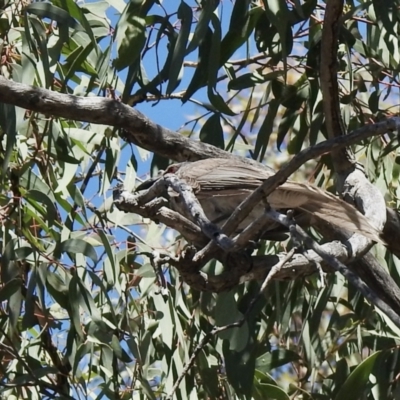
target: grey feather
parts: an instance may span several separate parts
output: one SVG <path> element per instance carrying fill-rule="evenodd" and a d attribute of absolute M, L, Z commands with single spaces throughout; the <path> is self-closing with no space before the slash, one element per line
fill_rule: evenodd
<path fill-rule="evenodd" d="M 273 171 L 242 162 L 236 159 L 221 159 L 215 158 L 172 165 L 164 173 L 173 172 L 180 178 L 192 186 L 208 218 L 212 221 L 220 225 L 227 219 L 241 202 L 254 190 L 273 174 Z M 340 228 L 352 233 L 357 232 L 377 242 L 381 241 L 378 230 L 370 224 L 366 217 L 359 212 L 351 205 L 328 192 L 309 184 L 287 181 L 273 192 L 267 199 L 272 208 L 279 209 L 291 209 L 304 211 L 314 217 L 322 219 Z M 264 212 L 263 204 L 258 204 L 238 228 L 243 229 Z M 274 229 L 276 225 L 269 228 Z"/>

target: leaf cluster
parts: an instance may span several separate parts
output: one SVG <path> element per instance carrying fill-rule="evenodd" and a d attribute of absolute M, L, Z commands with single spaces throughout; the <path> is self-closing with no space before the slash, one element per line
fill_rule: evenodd
<path fill-rule="evenodd" d="M 134 188 L 138 169 L 147 165 L 148 151 L 127 146 L 114 127 L 63 119 L 1 103 L 0 108 L 0 254 L 0 391 L 3 398 L 59 398 L 157 399 L 170 394 L 199 342 L 214 328 L 240 320 L 261 284 L 250 281 L 225 294 L 201 293 L 184 284 L 173 267 L 163 269 L 164 283 L 160 282 L 154 254 L 165 249 L 180 254 L 186 243 L 164 226 L 112 208 L 111 186 L 120 179 L 128 190 Z M 322 21 L 326 3 L 314 0 L 237 0 L 232 5 L 215 0 L 173 2 L 168 5 L 151 0 L 75 2 L 71 0 L 52 0 L 48 2 L 23 2 L 10 0 L 1 2 L 0 21 L 1 74 L 13 81 L 45 88 L 59 93 L 113 98 L 133 106 L 152 101 L 156 109 L 164 102 L 179 99 L 186 108 L 195 103 L 197 115 L 187 121 L 181 132 L 203 142 L 277 166 L 295 153 L 326 138 L 319 74 Z M 180 399 L 290 399 L 399 399 L 399 331 L 385 315 L 371 305 L 339 274 L 330 274 L 324 288 L 319 287 L 318 277 L 272 284 L 242 326 L 217 334 L 202 348 L 173 396 Z M 341 21 L 337 58 L 342 118 L 348 131 L 397 113 L 399 83 L 399 1 L 347 1 Z M 398 138 L 383 137 L 353 147 L 359 160 L 365 165 L 368 177 L 384 193 L 391 206 L 398 209 Z M 331 163 L 325 156 L 300 174 L 320 186 L 331 187 Z M 378 246 L 374 255 L 399 284 L 399 259 Z M 282 249 L 277 243 L 265 243 L 257 251 L 261 254 L 274 254 Z M 152 169 L 162 169 L 169 161 L 158 154 L 152 159 Z M 220 274 L 222 266 L 214 260 L 206 265 L 207 273 Z"/>

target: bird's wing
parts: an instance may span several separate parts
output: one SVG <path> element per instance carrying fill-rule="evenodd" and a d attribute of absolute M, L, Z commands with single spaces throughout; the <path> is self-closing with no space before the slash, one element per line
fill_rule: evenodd
<path fill-rule="evenodd" d="M 326 191 L 308 184 L 287 181 L 267 197 L 271 206 L 276 209 L 300 209 L 347 231 L 360 233 L 380 243 L 379 231 L 370 224 L 366 217 L 359 212 L 351 205 Z M 239 204 L 250 192 L 260 186 L 264 180 L 274 173 L 266 169 L 248 164 L 235 159 L 208 159 L 190 163 L 185 163 L 179 168 L 177 175 L 185 180 L 195 188 L 197 196 L 205 199 L 209 196 L 226 196 L 227 200 L 237 198 Z"/>
<path fill-rule="evenodd" d="M 191 181 L 195 181 L 201 190 L 206 192 L 210 190 L 216 191 L 221 190 L 247 189 L 254 190 L 256 188 L 273 173 L 265 169 L 247 164 L 235 159 L 208 159 L 190 163 L 188 163 L 178 170 L 177 175 Z"/>

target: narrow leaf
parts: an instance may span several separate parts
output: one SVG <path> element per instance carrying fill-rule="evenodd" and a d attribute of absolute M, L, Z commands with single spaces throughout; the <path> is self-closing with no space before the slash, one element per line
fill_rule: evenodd
<path fill-rule="evenodd" d="M 354 400 L 354 393 L 362 393 L 363 389 L 365 389 L 367 383 L 370 375 L 374 366 L 377 361 L 378 357 L 381 353 L 381 351 L 377 351 L 362 362 L 354 369 L 335 397 L 335 400 Z"/>
<path fill-rule="evenodd" d="M 129 2 L 118 22 L 115 34 L 115 40 L 117 43 L 117 52 L 118 56 L 114 61 L 114 65 L 119 71 L 133 64 L 140 56 L 140 54 L 145 43 L 146 36 L 145 29 L 145 19 L 137 15 L 137 5 L 133 2 Z"/>
<path fill-rule="evenodd" d="M 59 252 L 68 252 L 74 254 L 80 253 L 85 255 L 93 260 L 93 262 L 97 262 L 98 258 L 97 254 L 93 246 L 85 241 L 80 239 L 69 239 L 59 244 L 58 248 L 57 248 Z"/>
<path fill-rule="evenodd" d="M 211 144 L 219 148 L 224 149 L 225 143 L 224 145 L 224 140 L 223 131 L 220 119 L 220 114 L 216 113 L 209 118 L 203 126 L 200 132 L 200 141 Z"/>
<path fill-rule="evenodd" d="M 166 92 L 167 94 L 171 94 L 175 89 L 178 85 L 178 77 L 180 73 L 183 63 L 184 57 L 186 53 L 186 44 L 187 44 L 192 22 L 192 10 L 183 0 L 178 9 L 178 17 L 181 21 L 181 26 L 176 43 L 174 47 L 173 52 L 169 73 L 169 80 Z"/>

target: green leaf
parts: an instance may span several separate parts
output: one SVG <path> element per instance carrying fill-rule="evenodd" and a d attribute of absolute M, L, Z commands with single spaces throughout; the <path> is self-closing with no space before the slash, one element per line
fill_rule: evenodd
<path fill-rule="evenodd" d="M 292 49 L 293 42 L 291 29 L 290 24 L 291 17 L 285 0 L 263 0 L 264 5 L 266 14 L 267 14 L 268 18 L 277 30 L 280 38 L 279 42 L 279 46 L 281 49 L 282 55 L 282 59 L 284 66 L 285 72 L 287 69 L 287 62 L 286 60 Z"/>
<path fill-rule="evenodd" d="M 15 249 L 17 243 L 18 243 L 17 239 L 12 239 L 9 237 L 7 242 L 2 244 L 2 255 L 1 260 L 2 268 L 0 269 L 1 277 L 2 282 L 6 283 L 11 280 L 19 276 L 19 272 L 14 263 L 15 257 Z"/>
<path fill-rule="evenodd" d="M 220 115 L 217 113 L 215 113 L 206 121 L 202 128 L 200 132 L 200 139 L 202 142 L 211 144 L 219 148 L 224 149 L 225 144 L 224 143 L 223 129 L 221 124 Z"/>
<path fill-rule="evenodd" d="M 85 32 L 90 39 L 94 48 L 96 48 L 96 38 L 94 37 L 93 30 L 85 15 L 84 10 L 80 7 L 78 5 L 74 0 L 52 0 L 57 4 L 63 7 L 68 13 L 71 16 L 80 23 L 74 28 L 80 31 Z"/>
<path fill-rule="evenodd" d="M 110 345 L 114 352 L 117 358 L 121 360 L 121 361 L 125 363 L 129 363 L 133 361 L 132 360 L 128 355 L 125 350 L 121 347 L 120 341 L 118 339 L 116 335 L 112 335 L 112 339 Z"/>
<path fill-rule="evenodd" d="M 296 121 L 299 116 L 303 111 L 301 110 L 295 110 L 288 108 L 283 115 L 278 128 L 277 143 L 277 147 L 279 151 L 286 135 L 290 129 L 292 129 Z"/>
<path fill-rule="evenodd" d="M 181 26 L 173 51 L 169 72 L 169 80 L 166 92 L 167 95 L 171 94 L 179 84 L 178 79 L 183 63 L 184 57 L 186 53 L 186 47 L 192 23 L 192 9 L 182 0 L 178 9 L 178 17 L 181 21 Z"/>
<path fill-rule="evenodd" d="M 263 11 L 260 15 L 256 23 L 254 30 L 254 39 L 256 43 L 257 48 L 259 52 L 263 52 L 267 50 L 271 43 L 271 38 L 272 40 L 274 29 L 277 28 L 272 27 L 270 22 L 265 11 Z"/>
<path fill-rule="evenodd" d="M 255 362 L 255 357 L 254 344 L 246 347 L 241 353 L 230 349 L 227 341 L 223 341 L 223 352 L 227 376 L 230 384 L 231 384 L 238 394 L 243 394 L 249 399 L 253 388 L 253 382 Z"/>
<path fill-rule="evenodd" d="M 259 396 L 260 394 L 262 399 L 286 400 L 290 400 L 289 396 L 283 389 L 276 385 L 266 384 L 257 384 L 256 383 L 254 391 L 258 391 Z"/>
<path fill-rule="evenodd" d="M 73 325 L 81 340 L 84 341 L 84 335 L 81 324 L 80 317 L 80 299 L 81 299 L 79 287 L 79 282 L 78 284 L 79 278 L 75 275 L 73 275 L 69 283 L 68 292 L 68 298 L 69 300 L 67 309 Z"/>
<path fill-rule="evenodd" d="M 132 104 L 131 97 L 132 89 L 137 82 L 142 86 L 146 86 L 140 81 L 140 75 L 142 63 L 138 57 L 133 64 L 128 67 L 127 77 L 126 77 L 124 90 L 122 94 L 122 101 L 130 105 Z M 150 83 L 147 80 L 146 84 Z"/>
<path fill-rule="evenodd" d="M 152 400 L 156 400 L 157 398 L 154 393 L 148 381 L 140 376 L 138 376 L 138 379 L 141 385 L 141 387 L 143 391 L 146 395 L 148 399 Z"/>
<path fill-rule="evenodd" d="M 15 333 L 16 335 L 18 321 L 20 316 L 23 298 L 22 291 L 22 284 L 12 293 L 11 293 L 7 303 L 7 308 L 10 325 L 11 335 L 12 337 Z"/>
<path fill-rule="evenodd" d="M 28 13 L 36 15 L 42 18 L 48 18 L 55 21 L 59 23 L 67 24 L 70 28 L 76 28 L 77 24 L 73 17 L 66 11 L 61 8 L 54 5 L 50 3 L 33 3 L 27 5 L 25 9 Z"/>
<path fill-rule="evenodd" d="M 44 182 L 42 178 L 38 176 L 33 172 L 32 168 L 27 168 L 22 174 L 19 179 L 20 185 L 28 190 L 35 190 L 44 193 L 54 204 L 56 201 L 53 192 L 48 185 Z"/>
<path fill-rule="evenodd" d="M 135 275 L 140 276 L 146 278 L 156 278 L 154 268 L 151 264 L 144 264 L 134 272 L 137 274 Z"/>
<path fill-rule="evenodd" d="M 51 227 L 54 223 L 57 216 L 57 210 L 54 203 L 46 193 L 40 191 L 35 189 L 30 189 L 25 195 L 25 199 L 29 202 L 34 206 L 36 205 L 36 202 L 42 202 L 46 207 L 46 214 L 44 214 L 48 221 L 48 225 Z"/>
<path fill-rule="evenodd" d="M 247 122 L 249 118 L 250 111 L 253 111 L 253 99 L 254 89 L 252 89 L 248 98 L 246 107 L 242 115 L 240 122 L 237 126 L 234 133 L 230 138 L 228 143 L 225 148 L 226 151 L 232 151 L 233 148 L 240 149 L 246 146 L 246 150 L 252 150 L 253 146 L 249 144 L 244 144 L 236 141 L 237 138 L 242 131 L 243 128 Z"/>
<path fill-rule="evenodd" d="M 87 58 L 94 48 L 92 42 L 90 42 L 85 46 L 80 46 L 75 49 L 66 59 L 64 64 L 64 68 L 67 69 L 63 82 L 63 90 L 67 87 L 69 80 L 74 77 L 77 72 L 83 71 L 90 75 L 97 76 L 96 71 L 92 68 L 90 64 L 86 63 Z"/>
<path fill-rule="evenodd" d="M 2 170 L 5 171 L 8 169 L 9 165 L 16 142 L 17 135 L 16 124 L 16 113 L 14 105 L 4 103 L 0 103 L 0 125 L 4 132 L 7 136 L 6 147 L 4 155 L 3 154 Z M 5 179 L 4 178 L 3 174 L 1 174 L 1 180 Z"/>
<path fill-rule="evenodd" d="M 214 30 L 212 38 L 210 54 L 213 54 L 208 61 L 208 89 L 207 91 L 208 97 L 212 105 L 219 111 L 228 115 L 235 115 L 225 102 L 223 98 L 216 92 L 216 86 L 218 71 L 220 66 L 218 60 L 219 60 L 221 41 L 221 28 L 220 21 L 214 13 L 211 19 Z"/>
<path fill-rule="evenodd" d="M 86 218 L 86 207 L 85 200 L 82 193 L 79 188 L 78 188 L 74 182 L 72 182 L 68 185 L 67 189 L 71 197 L 75 204 L 81 208 L 82 212 L 85 216 Z"/>
<path fill-rule="evenodd" d="M 58 180 L 57 181 L 57 187 L 55 191 L 57 193 L 63 193 L 67 186 L 72 182 L 76 175 L 76 172 L 78 168 L 78 164 L 74 164 L 62 163 L 63 162 L 59 163 L 60 176 Z"/>
<path fill-rule="evenodd" d="M 170 162 L 168 159 L 155 153 L 152 160 L 150 169 L 151 175 L 152 176 L 156 176 L 159 172 L 164 170 L 169 166 Z"/>
<path fill-rule="evenodd" d="M 118 280 L 120 271 L 119 264 L 115 262 L 115 255 L 110 245 L 109 239 L 106 235 L 103 230 L 98 230 L 97 233 L 98 233 L 107 254 L 107 258 L 104 263 L 104 270 L 108 284 L 114 286 Z"/>
<path fill-rule="evenodd" d="M 84 356 L 93 352 L 93 343 L 89 342 L 87 342 L 79 345 L 75 351 L 72 358 L 72 372 L 74 375 L 80 372 L 78 369 L 79 365 L 79 363 L 83 358 Z"/>
<path fill-rule="evenodd" d="M 207 84 L 208 75 L 209 67 L 209 61 L 211 57 L 211 47 L 213 39 L 213 34 L 210 28 L 207 28 L 206 32 L 202 41 L 199 47 L 198 65 L 197 66 L 195 72 L 191 81 L 182 99 L 183 104 L 199 89 Z"/>
<path fill-rule="evenodd" d="M 198 353 L 197 361 L 199 368 L 199 372 L 202 379 L 204 387 L 208 394 L 213 398 L 218 398 L 218 377 L 217 366 L 211 364 L 204 350 L 203 350 Z"/>
<path fill-rule="evenodd" d="M 0 302 L 2 302 L 10 299 L 21 287 L 22 282 L 20 278 L 14 278 L 16 279 L 12 279 L 6 283 L 3 287 L 0 288 Z"/>
<path fill-rule="evenodd" d="M 81 307 L 89 314 L 95 326 L 96 324 L 96 329 L 101 332 L 101 331 L 109 333 L 109 329 L 102 319 L 100 311 L 94 301 L 91 292 L 87 289 L 82 281 L 78 276 L 74 276 L 74 279 L 76 279 L 77 288 L 77 292 L 79 297 Z"/>
<path fill-rule="evenodd" d="M 249 38 L 254 29 L 259 17 L 262 15 L 263 11 L 261 7 L 255 7 L 248 11 L 248 1 L 240 0 L 235 2 L 230 22 L 229 30 L 221 42 L 221 51 L 218 55 L 220 55 L 218 65 L 219 67 L 225 64 L 229 59 Z M 212 53 L 214 57 L 218 57 L 216 54 Z"/>
<path fill-rule="evenodd" d="M 398 12 L 397 7 L 398 9 L 398 3 L 393 0 L 387 0 L 383 1 L 377 0 L 372 0 L 373 6 L 376 16 L 376 20 L 382 22 L 384 28 L 390 35 L 397 36 L 397 25 L 398 21 L 396 17 L 395 17 Z"/>
<path fill-rule="evenodd" d="M 202 9 L 197 23 L 196 28 L 188 47 L 186 51 L 186 55 L 189 54 L 197 48 L 204 40 L 207 34 L 209 24 L 213 13 L 219 2 L 213 1 L 206 1 L 201 4 Z"/>
<path fill-rule="evenodd" d="M 256 159 L 263 160 L 265 153 L 269 143 L 269 138 L 273 131 L 275 118 L 279 108 L 280 104 L 279 100 L 272 99 L 269 104 L 267 114 L 260 128 L 257 136 L 255 148 L 254 153 L 254 158 Z"/>
<path fill-rule="evenodd" d="M 168 74 L 170 66 L 172 59 L 173 52 L 169 51 L 164 65 L 161 70 L 151 81 L 147 83 L 146 80 L 147 79 L 143 80 L 141 89 L 136 92 L 135 96 L 142 96 L 149 92 L 157 96 L 159 96 L 161 93 L 157 86 L 162 84 L 168 78 Z M 163 18 L 158 16 L 152 16 L 148 18 L 154 17 L 155 21 L 161 24 L 160 28 L 158 30 L 157 35 L 155 40 L 156 44 L 156 51 L 159 51 L 158 48 L 165 34 L 169 42 L 168 44 L 168 48 L 173 49 L 175 45 L 177 37 L 177 33 L 172 25 L 169 21 L 168 16 Z M 142 66 L 141 68 L 141 75 L 142 73 Z"/>
<path fill-rule="evenodd" d="M 135 63 L 135 61 L 139 58 L 145 43 L 146 37 L 146 23 L 145 18 L 137 15 L 137 4 L 134 2 L 129 2 L 127 5 L 118 22 L 114 37 L 117 44 L 117 53 L 118 55 L 113 64 L 115 68 L 119 71 Z"/>
<path fill-rule="evenodd" d="M 362 362 L 353 370 L 347 380 L 343 384 L 340 389 L 335 398 L 335 400 L 354 400 L 354 393 L 359 393 L 360 395 L 365 388 L 368 381 L 373 368 L 378 359 L 378 356 L 383 352 L 377 351 Z"/>
<path fill-rule="evenodd" d="M 298 361 L 300 358 L 299 354 L 293 351 L 282 348 L 275 350 L 266 353 L 260 356 L 256 359 L 255 368 L 265 373 L 270 372 L 272 369 L 277 368 L 292 362 Z"/>
<path fill-rule="evenodd" d="M 310 90 L 309 83 L 305 74 L 303 74 L 301 78 L 293 85 L 286 85 L 283 89 L 281 95 L 281 102 L 283 106 L 292 109 L 296 110 L 302 108 L 304 101 L 308 100 L 310 95 Z"/>
<path fill-rule="evenodd" d="M 238 311 L 234 297 L 234 293 L 231 291 L 229 292 L 218 294 L 215 310 L 215 315 L 216 325 L 220 327 L 242 320 L 243 314 Z M 235 352 L 241 352 L 247 345 L 249 338 L 249 332 L 248 323 L 246 320 L 241 327 L 236 327 L 225 330 L 219 334 L 220 337 L 229 341 L 229 349 Z"/>
<path fill-rule="evenodd" d="M 96 274 L 90 271 L 89 270 L 89 275 L 92 279 L 93 283 L 99 287 L 106 298 L 108 304 L 110 309 L 111 319 L 110 319 L 113 324 L 117 325 L 118 323 L 118 318 L 116 314 L 109 295 L 106 288 L 105 289 L 105 284 L 104 280 L 99 278 Z"/>
<path fill-rule="evenodd" d="M 104 169 L 105 173 L 102 180 L 102 182 L 101 193 L 105 193 L 108 189 L 114 176 L 115 170 L 116 167 L 119 159 L 119 155 L 118 151 L 114 151 L 108 144 L 106 148 L 105 167 Z"/>
<path fill-rule="evenodd" d="M 51 73 L 49 60 L 48 47 L 47 37 L 45 28 L 42 23 L 32 16 L 29 21 L 33 31 L 33 34 L 35 38 L 37 46 L 40 50 L 39 55 L 43 64 L 43 70 L 45 77 L 45 82 L 41 82 L 45 88 L 50 88 L 52 84 L 53 74 Z"/>
<path fill-rule="evenodd" d="M 67 252 L 73 254 L 80 253 L 90 258 L 95 262 L 99 260 L 96 252 L 93 246 L 85 241 L 81 239 L 69 239 L 57 245 L 57 252 Z"/>
<path fill-rule="evenodd" d="M 256 72 L 244 74 L 232 80 L 228 84 L 228 88 L 234 90 L 239 90 L 251 87 L 253 87 L 271 80 L 275 79 L 283 74 L 283 71 L 274 71 L 269 73 L 265 75 L 261 75 L 258 71 L 254 71 Z"/>
<path fill-rule="evenodd" d="M 379 109 L 379 104 L 381 93 L 381 91 L 375 90 L 376 91 L 372 92 L 368 100 L 368 104 L 370 109 L 373 114 L 377 113 Z"/>
<path fill-rule="evenodd" d="M 38 321 L 35 312 L 35 292 L 37 284 L 37 272 L 34 268 L 30 277 L 28 286 L 25 297 L 25 312 L 22 318 L 22 329 L 25 330 L 29 329 L 36 325 Z"/>
<path fill-rule="evenodd" d="M 300 152 L 307 136 L 309 132 L 310 128 L 308 120 L 308 113 L 304 110 L 303 110 L 300 115 L 300 129 L 293 135 L 292 136 L 290 141 L 287 147 L 287 150 L 289 154 L 296 154 Z"/>
<path fill-rule="evenodd" d="M 68 292 L 68 287 L 58 274 L 50 271 L 47 272 L 46 279 L 46 283 L 47 281 L 46 287 L 50 294 L 60 306 L 66 309 L 70 308 L 69 307 Z"/>

